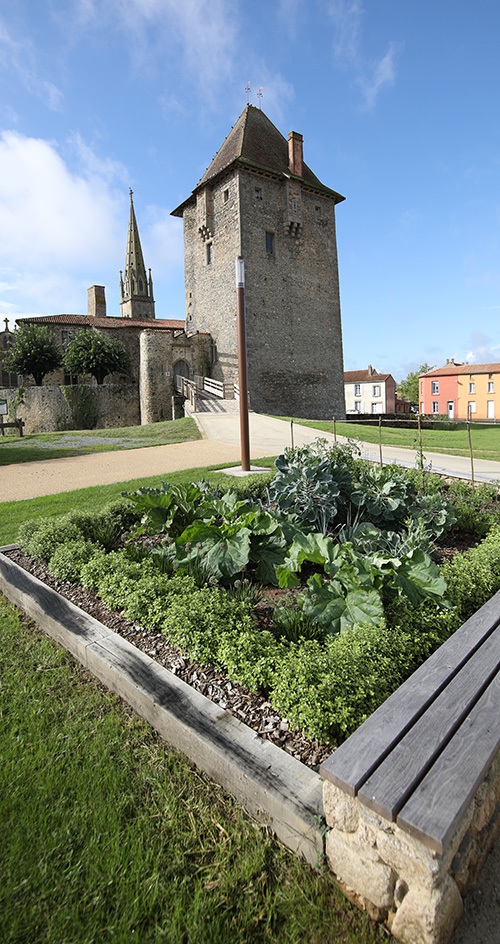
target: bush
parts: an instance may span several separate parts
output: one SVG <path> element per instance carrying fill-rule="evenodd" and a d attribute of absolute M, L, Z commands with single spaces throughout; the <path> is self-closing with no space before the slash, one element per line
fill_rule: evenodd
<path fill-rule="evenodd" d="M 452 561 L 443 565 L 442 571 L 448 585 L 448 597 L 457 611 L 459 624 L 463 623 L 500 589 L 500 526 L 496 526 L 478 546 L 461 555 L 456 555 Z"/>
<path fill-rule="evenodd" d="M 50 559 L 48 566 L 49 571 L 56 579 L 63 580 L 67 580 L 75 583 L 80 579 L 82 567 L 95 555 L 95 546 L 91 541 L 87 541 L 83 539 L 77 539 L 58 546 Z"/>
<path fill-rule="evenodd" d="M 39 559 L 47 564 L 59 545 L 64 545 L 67 541 L 81 540 L 85 538 L 77 523 L 68 521 L 66 516 L 59 518 L 42 518 L 24 523 L 19 530 L 18 539 L 22 549 L 27 553 Z"/>

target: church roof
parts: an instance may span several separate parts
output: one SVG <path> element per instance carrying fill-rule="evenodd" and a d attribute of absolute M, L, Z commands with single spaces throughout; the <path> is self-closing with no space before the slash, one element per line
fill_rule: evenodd
<path fill-rule="evenodd" d="M 285 175 L 300 180 L 315 189 L 334 197 L 336 203 L 343 201 L 344 197 L 322 184 L 304 162 L 302 168 L 303 172 L 301 177 L 291 174 L 289 166 L 288 142 L 261 109 L 248 104 L 221 146 L 190 197 L 171 213 L 175 216 L 182 216 L 183 209 L 193 198 L 197 191 L 236 163 L 247 167 L 281 177 Z"/>
<path fill-rule="evenodd" d="M 134 319 L 110 316 L 101 317 L 73 314 L 57 314 L 53 315 L 29 316 L 17 319 L 17 323 L 24 322 L 45 325 L 58 324 L 62 325 L 118 329 L 139 328 L 143 330 L 185 330 L 185 319 Z"/>

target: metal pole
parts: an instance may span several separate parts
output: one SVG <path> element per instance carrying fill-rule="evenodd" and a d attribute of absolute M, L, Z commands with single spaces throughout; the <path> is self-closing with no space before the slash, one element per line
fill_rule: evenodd
<path fill-rule="evenodd" d="M 243 257 L 238 256 L 235 263 L 235 267 L 237 302 L 237 325 L 238 347 L 239 387 L 240 438 L 241 446 L 241 461 L 242 471 L 250 471 L 249 417 L 248 412 L 247 356 L 246 349 L 245 304 L 245 298 L 244 291 L 245 287 L 244 266 Z"/>

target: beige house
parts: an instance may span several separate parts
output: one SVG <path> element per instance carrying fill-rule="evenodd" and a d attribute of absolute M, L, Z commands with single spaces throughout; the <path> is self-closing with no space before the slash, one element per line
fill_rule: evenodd
<path fill-rule="evenodd" d="M 366 370 L 361 370 L 344 372 L 344 384 L 346 413 L 374 414 L 397 413 L 396 385 L 392 374 L 380 374 L 370 364 Z"/>

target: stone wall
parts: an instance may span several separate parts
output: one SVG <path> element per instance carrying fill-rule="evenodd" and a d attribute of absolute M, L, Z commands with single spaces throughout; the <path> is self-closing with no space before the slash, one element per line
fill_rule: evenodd
<path fill-rule="evenodd" d="M 258 411 L 318 418 L 341 417 L 345 416 L 342 342 L 334 210 L 334 198 L 297 184 L 300 194 L 293 196 L 295 210 L 290 213 L 291 198 L 288 182 L 270 175 L 236 169 L 206 189 L 203 205 L 205 222 L 200 231 L 200 208 L 191 203 L 184 210 L 186 301 L 186 327 L 210 332 L 214 340 L 216 353 L 211 376 L 222 381 L 233 382 L 237 379 L 237 356 L 235 259 L 241 254 L 245 261 L 246 290 L 245 294 L 249 392 L 251 408 Z M 272 253 L 266 250 L 266 234 L 272 238 Z"/>
<path fill-rule="evenodd" d="M 38 387 L 32 386 L 23 388 L 19 403 L 15 406 L 20 391 L 6 388 L 0 391 L 0 397 L 7 399 L 10 413 L 25 421 L 25 433 L 51 432 L 61 430 L 96 428 L 100 429 L 134 425 L 140 424 L 139 400 L 137 384 L 105 384 L 103 385 L 76 385 L 72 387 L 64 387 L 52 385 Z"/>
<path fill-rule="evenodd" d="M 324 815 L 330 829 L 326 838 L 326 852 L 328 863 L 347 895 L 368 911 L 371 917 L 385 922 L 396 939 L 406 944 L 447 944 L 462 913 L 464 895 L 474 885 L 485 858 L 500 832 L 500 757 L 497 756 L 443 855 L 438 855 L 393 823 L 384 819 L 328 781 L 324 782 Z"/>

